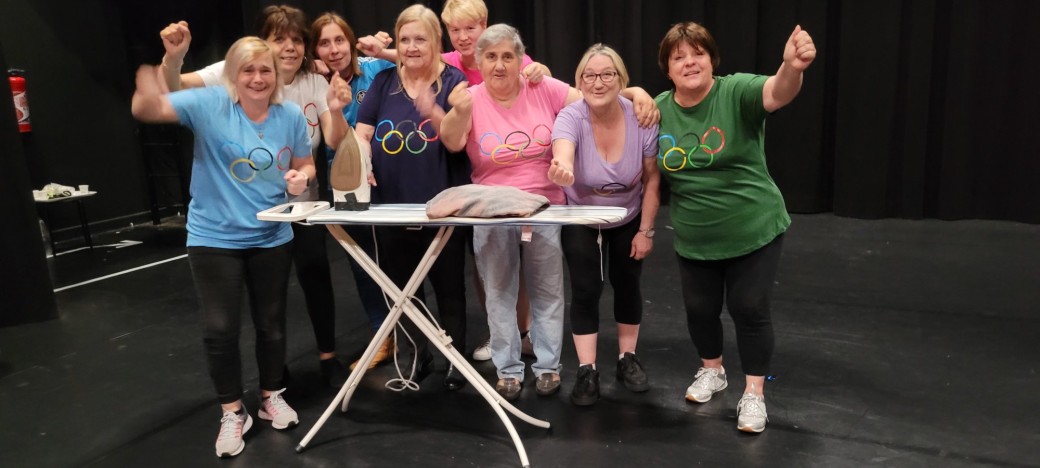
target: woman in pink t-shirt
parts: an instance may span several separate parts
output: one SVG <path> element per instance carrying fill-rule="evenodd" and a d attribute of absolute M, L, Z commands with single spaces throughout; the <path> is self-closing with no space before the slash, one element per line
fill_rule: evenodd
<path fill-rule="evenodd" d="M 472 182 L 485 185 L 507 185 L 545 196 L 554 204 L 565 204 L 564 192 L 547 178 L 551 149 L 551 129 L 556 116 L 563 107 L 580 99 L 580 92 L 560 81 L 546 76 L 538 86 L 528 86 L 528 80 L 520 71 L 524 48 L 518 33 L 512 26 L 498 24 L 487 28 L 476 43 L 478 61 L 484 83 L 469 88 L 469 92 L 443 119 L 441 129 L 442 143 L 452 152 L 465 149 L 473 167 Z M 521 338 L 517 328 L 515 309 L 519 278 L 523 274 L 530 298 L 532 319 L 531 334 L 536 361 L 531 370 L 537 375 L 536 388 L 539 395 L 550 395 L 559 390 L 564 308 L 563 271 L 559 226 L 475 226 L 473 238 L 475 260 L 482 285 L 488 293 L 485 302 L 491 334 L 491 353 L 499 378 L 495 389 L 506 399 L 512 401 L 519 397 L 525 366 L 521 358 Z"/>

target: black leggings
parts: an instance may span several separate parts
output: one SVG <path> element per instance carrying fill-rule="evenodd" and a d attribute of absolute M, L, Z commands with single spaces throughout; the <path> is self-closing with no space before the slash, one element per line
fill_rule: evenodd
<path fill-rule="evenodd" d="M 689 259 L 678 256 L 684 302 L 686 310 L 689 333 L 701 359 L 716 359 L 723 355 L 723 334 L 721 316 L 724 295 L 727 308 L 734 323 L 743 372 L 747 375 L 764 376 L 768 374 L 774 343 L 774 336 L 770 313 L 771 296 L 782 250 L 783 233 L 764 246 L 748 254 L 728 259 L 706 261 Z"/>
<path fill-rule="evenodd" d="M 298 281 L 304 293 L 304 297 L 317 344 L 318 351 L 322 353 L 335 353 L 335 317 L 334 296 L 326 246 L 327 228 L 322 225 L 303 225 L 291 223 L 294 236 L 292 258 Z"/>
<path fill-rule="evenodd" d="M 203 330 L 203 341 L 209 372 L 221 404 L 232 403 L 242 398 L 242 369 L 239 345 L 243 291 L 247 294 L 256 335 L 255 351 L 259 373 L 259 383 L 262 390 L 275 391 L 281 389 L 286 355 L 285 313 L 286 295 L 290 266 L 292 241 L 281 246 L 269 248 L 233 249 L 201 247 L 188 247 L 188 257 L 201 308 L 200 320 Z"/>
<path fill-rule="evenodd" d="M 584 335 L 597 333 L 599 329 L 599 304 L 604 285 L 601 275 L 601 257 L 596 235 L 602 233 L 603 262 L 614 293 L 614 321 L 621 324 L 637 325 L 641 323 L 642 313 L 642 301 L 640 284 L 642 261 L 633 259 L 630 255 L 633 238 L 638 232 L 641 217 L 637 216 L 628 223 L 612 228 L 600 230 L 594 227 L 575 225 L 563 227 L 561 235 L 562 247 L 566 257 L 570 276 L 572 294 L 571 309 L 571 324 L 573 335 Z"/>
<path fill-rule="evenodd" d="M 435 262 L 427 277 L 433 287 L 436 299 L 440 325 L 453 340 L 452 346 L 463 353 L 466 348 L 465 256 L 466 238 L 472 235 L 469 229 L 457 227 Z M 376 227 L 381 268 L 398 287 L 403 289 L 438 231 L 436 227 L 413 230 L 402 227 Z M 416 343 L 417 351 L 422 354 L 427 352 L 427 339 L 414 325 L 412 321 L 402 316 L 401 322 Z M 402 353 L 413 353 L 406 338 L 400 335 L 397 344 Z M 417 299 L 425 301 L 424 289 L 421 285 L 414 295 Z M 422 312 L 422 307 L 417 305 Z"/>

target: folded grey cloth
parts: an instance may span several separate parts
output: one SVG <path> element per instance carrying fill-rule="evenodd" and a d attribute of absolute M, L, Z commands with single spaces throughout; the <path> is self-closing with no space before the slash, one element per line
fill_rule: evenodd
<path fill-rule="evenodd" d="M 431 219 L 455 216 L 464 217 L 490 218 L 495 217 L 528 217 L 549 205 L 549 200 L 543 196 L 529 193 L 515 187 L 507 186 L 489 186 L 473 184 L 449 188 L 443 191 L 428 202 L 426 206 L 427 217 Z"/>

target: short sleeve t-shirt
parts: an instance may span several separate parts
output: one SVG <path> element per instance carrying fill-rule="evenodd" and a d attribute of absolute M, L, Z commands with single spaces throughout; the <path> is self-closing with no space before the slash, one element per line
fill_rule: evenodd
<path fill-rule="evenodd" d="M 429 120 L 420 115 L 412 99 L 404 89 L 395 67 L 377 74 L 367 93 L 359 111 L 357 122 L 375 127 L 371 142 L 373 172 L 377 182 L 372 188 L 372 203 L 425 203 L 442 191 L 450 187 L 469 183 L 470 168 L 465 156 L 448 152 L 442 145 Z M 447 99 L 453 88 L 464 80 L 462 73 L 454 68 L 445 66 L 441 76 L 441 87 L 434 100 L 446 111 L 451 109 Z"/>
<path fill-rule="evenodd" d="M 306 72 L 297 74 L 289 85 L 283 86 L 282 93 L 283 101 L 296 103 L 303 112 L 307 127 L 307 134 L 311 144 L 311 155 L 316 154 L 323 142 L 320 125 L 320 115 L 329 111 L 327 100 L 328 82 L 320 75 L 313 73 Z M 221 61 L 196 72 L 202 79 L 206 86 L 215 86 L 220 85 L 220 77 L 224 74 L 225 62 Z M 292 197 L 292 201 L 309 201 L 318 199 L 318 181 L 316 177 L 310 180 L 308 190 L 300 195 Z"/>
<path fill-rule="evenodd" d="M 494 101 L 483 83 L 469 88 L 473 98 L 472 125 L 466 145 L 466 151 L 473 168 L 473 183 L 497 186 L 513 186 L 528 192 L 546 196 L 552 204 L 565 204 L 566 200 L 561 188 L 549 180 L 547 173 L 552 157 L 551 139 L 553 125 L 557 115 L 565 106 L 570 87 L 561 81 L 548 76 L 535 86 L 530 86 L 526 79 L 521 76 L 520 92 L 510 107 L 506 108 Z"/>
<path fill-rule="evenodd" d="M 348 125 L 352 127 L 356 126 L 358 112 L 367 95 L 368 90 L 378 73 L 389 68 L 395 67 L 394 63 L 384 60 L 371 57 L 359 57 L 358 62 L 361 72 L 360 74 L 352 77 L 349 83 L 353 94 L 351 104 L 342 109 Z"/>
<path fill-rule="evenodd" d="M 479 69 L 470 69 L 465 67 L 462 63 L 462 56 L 459 51 L 443 52 L 441 56 L 444 62 L 454 67 L 463 72 L 469 85 L 472 86 L 483 83 L 483 78 Z M 525 54 L 522 61 L 521 70 L 533 62 L 532 58 Z"/>
<path fill-rule="evenodd" d="M 627 208 L 629 212 L 622 221 L 602 225 L 608 228 L 624 225 L 641 213 L 643 189 L 643 161 L 647 158 L 656 158 L 657 150 L 658 126 L 643 128 L 639 126 L 632 102 L 620 96 L 618 100 L 624 116 L 625 134 L 622 155 L 617 162 L 611 163 L 605 160 L 597 149 L 589 116 L 589 108 L 586 100 L 579 100 L 564 108 L 556 118 L 552 140 L 563 139 L 575 144 L 574 174 L 575 180 L 571 186 L 563 187 L 568 204 L 581 205 L 617 206 Z"/>
<path fill-rule="evenodd" d="M 188 246 L 199 246 L 234 249 L 275 247 L 292 240 L 292 231 L 287 223 L 258 221 L 255 214 L 286 201 L 286 184 L 283 175 L 291 168 L 292 158 L 310 156 L 310 150 L 305 121 L 299 106 L 291 102 L 271 105 L 266 119 L 258 124 L 249 119 L 240 106 L 232 101 L 224 87 L 216 86 L 175 92 L 168 95 L 181 124 L 192 130 L 195 137 L 190 193 L 192 197 L 187 216 Z"/>
<path fill-rule="evenodd" d="M 764 153 L 765 120 L 768 115 L 763 106 L 762 91 L 767 77 L 748 73 L 716 77 L 714 85 L 702 102 L 688 109 L 680 106 L 674 101 L 674 90 L 662 93 L 655 99 L 661 114 L 658 166 L 671 191 L 670 215 L 675 232 L 675 250 L 684 258 L 706 260 L 733 258 L 757 250 L 785 231 L 791 222 L 782 195 L 769 174 Z"/>

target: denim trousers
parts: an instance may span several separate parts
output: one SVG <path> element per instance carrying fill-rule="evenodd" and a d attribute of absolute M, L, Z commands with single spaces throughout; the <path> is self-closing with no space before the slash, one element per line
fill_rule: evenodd
<path fill-rule="evenodd" d="M 523 381 L 525 365 L 521 360 L 521 341 L 516 318 L 516 305 L 521 264 L 530 300 L 532 323 L 530 333 L 536 358 L 531 370 L 538 376 L 547 373 L 559 373 L 564 321 L 564 284 L 562 250 L 560 238 L 561 226 L 531 226 L 531 240 L 522 241 L 523 226 L 473 226 L 474 256 L 480 280 L 486 292 L 485 304 L 491 337 L 492 360 L 496 367 L 499 378 L 517 378 Z"/>

